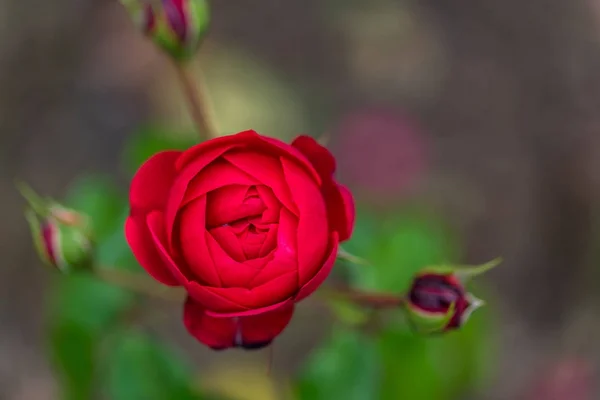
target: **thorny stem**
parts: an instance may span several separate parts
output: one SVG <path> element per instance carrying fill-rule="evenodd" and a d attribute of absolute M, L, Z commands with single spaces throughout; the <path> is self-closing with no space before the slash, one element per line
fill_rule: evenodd
<path fill-rule="evenodd" d="M 202 78 L 196 78 L 189 68 L 189 64 L 174 62 L 176 71 L 187 100 L 191 115 L 202 138 L 214 138 L 219 136 L 213 119 L 208 98 L 207 89 Z"/>

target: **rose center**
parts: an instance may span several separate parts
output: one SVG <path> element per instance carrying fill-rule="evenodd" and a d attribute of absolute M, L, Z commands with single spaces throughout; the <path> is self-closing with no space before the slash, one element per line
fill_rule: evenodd
<path fill-rule="evenodd" d="M 278 216 L 279 202 L 273 201 L 271 189 L 263 187 L 250 186 L 245 188 L 235 187 L 224 188 L 220 191 L 209 194 L 207 205 L 207 230 L 226 252 L 234 259 L 241 262 L 267 256 L 276 246 L 276 237 L 278 222 L 274 215 Z"/>

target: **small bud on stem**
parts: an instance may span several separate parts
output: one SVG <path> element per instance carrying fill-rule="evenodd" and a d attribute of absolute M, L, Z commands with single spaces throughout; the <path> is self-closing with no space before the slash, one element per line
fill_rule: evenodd
<path fill-rule="evenodd" d="M 42 199 L 33 190 L 23 183 L 17 184 L 19 190 L 28 203 L 28 207 L 25 212 L 25 216 L 30 226 L 35 247 L 41 259 L 47 264 L 65 273 L 78 269 L 86 269 L 91 266 L 94 247 L 93 244 L 91 224 L 88 217 L 48 199 Z"/>

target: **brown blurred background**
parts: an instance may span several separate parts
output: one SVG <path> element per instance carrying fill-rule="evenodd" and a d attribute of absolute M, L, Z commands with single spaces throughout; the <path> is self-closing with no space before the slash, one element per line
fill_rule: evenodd
<path fill-rule="evenodd" d="M 353 164 L 377 167 L 393 181 L 403 179 L 400 173 L 420 163 L 427 165 L 427 176 L 414 189 L 434 202 L 467 239 L 467 260 L 476 262 L 502 254 L 506 263 L 489 277 L 500 321 L 500 360 L 491 389 L 477 399 L 517 399 L 532 380 L 552 364 L 584 355 L 593 362 L 600 361 L 598 210 L 600 190 L 600 3 L 595 0 L 467 0 L 454 2 L 387 0 L 214 0 L 212 33 L 199 62 L 205 61 L 221 129 L 230 132 L 254 127 L 266 134 L 289 136 L 301 130 L 315 136 L 331 131 L 333 149 L 340 157 L 341 175 L 351 178 Z M 118 164 L 120 149 L 127 135 L 157 112 L 167 122 L 186 125 L 176 88 L 171 89 L 172 71 L 165 58 L 136 33 L 117 1 L 98 0 L 0 1 L 0 195 L 3 199 L 0 229 L 0 400 L 54 400 L 54 381 L 44 356 L 43 305 L 50 274 L 37 263 L 12 179 L 25 178 L 40 191 L 60 197 L 77 173 L 100 170 L 119 177 L 125 188 L 127 178 Z M 424 132 L 415 145 L 410 137 L 385 137 L 385 122 L 364 143 L 374 143 L 345 161 L 342 120 L 355 111 L 408 115 Z M 293 370 L 319 334 L 308 328 L 310 335 L 286 334 L 275 363 Z M 408 145 L 421 146 L 428 161 L 414 160 L 401 152 Z M 176 314 L 172 317 L 172 336 L 191 347 Z M 301 329 L 315 311 L 306 306 L 290 330 Z M 198 359 L 223 359 L 205 352 L 196 349 Z M 257 76 L 274 82 L 255 84 Z M 402 156 L 406 163 L 395 163 L 395 155 Z"/>

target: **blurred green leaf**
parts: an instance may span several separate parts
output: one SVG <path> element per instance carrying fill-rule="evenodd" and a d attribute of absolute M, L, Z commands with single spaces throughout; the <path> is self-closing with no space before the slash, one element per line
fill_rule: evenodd
<path fill-rule="evenodd" d="M 126 240 L 124 228 L 129 211 L 126 207 L 121 212 L 120 216 L 116 218 L 116 228 L 99 243 L 98 242 L 96 259 L 99 266 L 128 270 L 132 271 L 139 270 L 140 273 L 144 274 L 144 272 L 134 256 Z"/>
<path fill-rule="evenodd" d="M 122 289 L 100 281 L 91 275 L 82 273 L 65 276 L 61 276 L 56 285 L 50 314 L 52 323 L 65 321 L 78 325 L 91 332 L 102 332 L 112 323 L 122 310 L 132 304 L 133 295 Z"/>
<path fill-rule="evenodd" d="M 106 367 L 107 379 L 106 390 L 110 400 L 198 400 L 202 398 L 199 394 L 194 392 L 191 386 L 192 379 L 191 370 L 179 357 L 159 342 L 152 340 L 142 333 L 130 331 L 120 331 L 112 339 L 109 352 L 106 359 Z"/>
<path fill-rule="evenodd" d="M 332 336 L 328 342 L 311 356 L 299 381 L 297 389 L 298 399 L 315 400 L 329 400 L 334 399 L 355 400 L 378 399 L 380 384 L 380 360 L 376 345 L 373 341 L 357 332 L 339 329 L 334 331 Z"/>
<path fill-rule="evenodd" d="M 430 399 L 441 400 L 445 399 L 445 389 L 441 384 L 441 379 L 434 369 L 428 348 L 430 338 L 419 337 L 405 330 L 389 330 L 382 335 L 379 341 L 379 349 L 383 362 L 383 369 L 382 400 L 411 399 Z"/>
<path fill-rule="evenodd" d="M 423 267 L 433 264 L 449 262 L 457 258 L 458 249 L 455 238 L 448 230 L 442 221 L 425 212 L 412 208 L 398 212 L 394 215 L 379 215 L 375 213 L 360 212 L 355 231 L 351 240 L 345 246 L 350 252 L 369 261 L 372 267 L 349 265 L 352 284 L 365 289 L 399 292 L 405 291 L 409 286 L 414 273 Z"/>
<path fill-rule="evenodd" d="M 126 144 L 123 156 L 125 168 L 128 172 L 133 173 L 149 158 L 156 153 L 165 150 L 184 150 L 198 143 L 196 135 L 189 134 L 175 133 L 159 127 L 148 126 L 140 129 L 136 134 L 132 135 Z"/>
<path fill-rule="evenodd" d="M 127 207 L 127 201 L 126 197 L 109 178 L 97 175 L 82 176 L 71 185 L 67 194 L 65 202 L 68 206 L 90 216 L 94 229 L 95 237 L 99 242 L 117 228 L 118 219 L 121 214 L 123 209 Z"/>
<path fill-rule="evenodd" d="M 61 276 L 54 288 L 50 312 L 50 352 L 59 377 L 61 381 L 65 399 L 72 400 L 89 400 L 93 389 L 94 377 L 94 358 L 102 336 L 117 319 L 131 304 L 133 296 L 121 289 L 102 282 L 87 274 L 75 274 L 66 276 Z"/>
<path fill-rule="evenodd" d="M 460 330 L 445 334 L 422 336 L 413 333 L 403 324 L 390 326 L 379 338 L 379 348 L 383 361 L 384 381 L 382 389 L 382 399 L 396 399 L 400 398 L 448 400 L 459 398 L 475 387 L 483 383 L 489 372 L 491 350 L 494 346 L 490 336 L 490 321 L 486 318 L 486 314 L 480 311 L 475 313 Z"/>
<path fill-rule="evenodd" d="M 52 344 L 51 351 L 51 358 L 56 368 L 57 373 L 57 377 L 61 383 L 62 391 L 62 398 L 65 400 L 87 400 L 92 398 L 94 386 L 94 357 L 97 341 L 95 335 L 78 324 L 64 320 L 54 324 L 50 332 L 50 340 Z"/>

